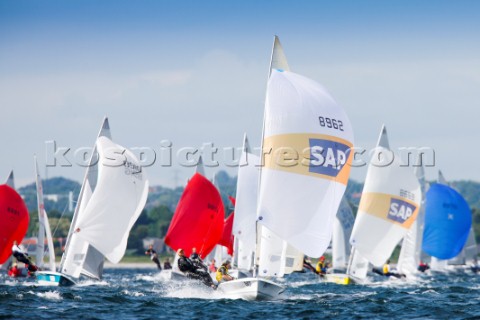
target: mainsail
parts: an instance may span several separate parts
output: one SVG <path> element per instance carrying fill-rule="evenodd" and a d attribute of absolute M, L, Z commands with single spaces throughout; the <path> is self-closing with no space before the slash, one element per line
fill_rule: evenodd
<path fill-rule="evenodd" d="M 15 240 L 19 245 L 21 243 L 28 229 L 29 217 L 28 211 L 24 201 L 14 188 L 13 177 L 13 171 L 7 180 L 7 184 L 0 185 L 0 264 L 3 264 L 11 256 L 13 244 Z"/>
<path fill-rule="evenodd" d="M 129 233 L 145 204 L 148 192 L 148 181 L 145 173 L 138 160 L 131 151 L 112 142 L 107 118 L 105 118 L 94 148 L 78 200 L 66 245 L 66 249 L 62 258 L 61 269 L 63 273 L 78 278 L 81 274 L 98 279 L 102 277 L 104 257 L 117 264 L 124 255 Z"/>
<path fill-rule="evenodd" d="M 200 256 L 204 258 L 215 248 L 222 236 L 224 224 L 224 207 L 219 193 L 217 189 L 209 180 L 199 173 L 195 173 L 188 183 L 177 206 L 165 238 L 165 243 L 170 247 L 175 250 L 182 248 L 188 257 L 191 253 L 192 248 L 196 248 Z"/>
<path fill-rule="evenodd" d="M 421 194 L 420 185 L 413 171 L 408 167 L 403 165 L 399 157 L 394 154 L 389 148 L 387 135 L 385 127 L 382 127 L 380 137 L 370 163 L 357 215 L 350 240 L 351 245 L 355 248 L 355 253 L 376 266 L 380 266 L 389 258 L 398 242 L 402 239 L 416 219 L 421 201 Z"/>
<path fill-rule="evenodd" d="M 344 197 L 341 202 L 335 218 L 332 240 L 332 268 L 336 270 L 345 269 L 347 265 L 350 253 L 350 246 L 349 241 L 351 234 L 354 222 L 354 218 L 352 210 L 349 203 Z"/>
<path fill-rule="evenodd" d="M 256 234 L 255 225 L 258 191 L 258 182 L 260 170 L 259 163 L 259 157 L 255 155 L 251 152 L 246 134 L 244 137 L 243 150 L 240 159 L 238 171 L 235 211 L 235 218 L 233 224 L 233 232 L 237 245 L 235 256 L 235 260 L 239 269 L 250 270 L 253 264 L 252 259 L 256 244 Z"/>

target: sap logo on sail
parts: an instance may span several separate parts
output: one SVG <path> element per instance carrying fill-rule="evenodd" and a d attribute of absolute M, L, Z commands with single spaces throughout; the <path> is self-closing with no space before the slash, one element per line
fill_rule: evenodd
<path fill-rule="evenodd" d="M 403 223 L 409 219 L 413 214 L 415 211 L 416 207 L 413 205 L 409 203 L 402 200 L 392 198 L 390 204 L 390 208 L 388 214 L 388 219 L 401 223 Z"/>
<path fill-rule="evenodd" d="M 347 145 L 334 141 L 322 139 L 309 139 L 310 147 L 310 155 L 309 172 L 316 173 L 336 177 L 346 163 L 348 157 L 348 153 L 350 149 Z"/>

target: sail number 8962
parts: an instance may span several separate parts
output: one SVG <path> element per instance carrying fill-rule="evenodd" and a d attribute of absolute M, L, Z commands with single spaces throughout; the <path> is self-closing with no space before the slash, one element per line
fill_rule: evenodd
<path fill-rule="evenodd" d="M 342 131 L 344 131 L 343 126 L 343 122 L 340 120 L 335 119 L 321 116 L 320 115 L 319 120 L 320 126 L 330 128 L 336 129 Z"/>

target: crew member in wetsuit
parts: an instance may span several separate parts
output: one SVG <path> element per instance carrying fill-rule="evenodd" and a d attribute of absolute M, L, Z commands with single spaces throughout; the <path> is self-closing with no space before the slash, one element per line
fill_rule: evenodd
<path fill-rule="evenodd" d="M 29 258 L 27 253 L 19 246 L 18 247 L 17 241 L 14 241 L 14 243 L 12 247 L 12 252 L 17 261 L 24 263 L 27 268 L 28 268 L 29 274 L 36 272 L 39 268 L 34 264 L 33 264 Z"/>
<path fill-rule="evenodd" d="M 197 268 L 200 268 L 207 272 L 208 270 L 208 268 L 204 263 L 201 258 L 198 254 L 195 247 L 193 247 L 192 250 L 192 252 L 190 256 L 190 259 L 194 264 Z"/>
<path fill-rule="evenodd" d="M 178 266 L 179 270 L 183 272 L 188 278 L 202 281 L 206 286 L 212 287 L 210 288 L 216 289 L 216 286 L 210 276 L 209 273 L 197 267 L 194 262 L 185 256 L 183 249 L 178 249 L 177 254 L 179 257 L 178 262 Z"/>
<path fill-rule="evenodd" d="M 165 262 L 164 260 L 164 264 L 163 268 L 166 270 L 172 269 L 172 266 L 169 260 L 169 258 L 166 258 Z"/>
<path fill-rule="evenodd" d="M 234 280 L 234 279 L 228 272 L 228 271 L 231 267 L 230 261 L 228 259 L 226 262 L 222 264 L 220 268 L 216 271 L 216 279 L 218 283 Z"/>
<path fill-rule="evenodd" d="M 149 249 L 145 252 L 145 255 L 150 255 L 151 260 L 157 265 L 158 270 L 162 270 L 162 268 L 160 262 L 158 258 L 158 256 L 157 252 L 153 249 L 153 244 L 149 245 Z"/>

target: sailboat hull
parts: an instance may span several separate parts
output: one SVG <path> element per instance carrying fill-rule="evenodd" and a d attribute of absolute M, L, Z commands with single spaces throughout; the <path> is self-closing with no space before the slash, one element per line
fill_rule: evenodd
<path fill-rule="evenodd" d="M 282 298 L 282 293 L 284 292 L 285 288 L 273 282 L 267 280 L 255 278 L 244 278 L 220 283 L 218 287 L 218 291 L 224 294 L 225 298 L 251 300 L 276 300 Z"/>
<path fill-rule="evenodd" d="M 323 277 L 323 281 L 329 283 L 333 283 L 341 285 L 347 285 L 355 283 L 350 279 L 349 275 L 337 273 L 333 273 L 331 274 L 325 274 Z"/>
<path fill-rule="evenodd" d="M 66 275 L 57 272 L 45 271 L 40 271 L 36 272 L 37 283 L 42 286 L 58 286 L 65 287 L 72 286 L 76 284 L 74 280 Z"/>

